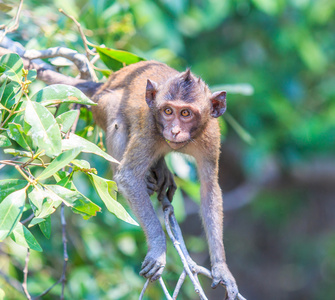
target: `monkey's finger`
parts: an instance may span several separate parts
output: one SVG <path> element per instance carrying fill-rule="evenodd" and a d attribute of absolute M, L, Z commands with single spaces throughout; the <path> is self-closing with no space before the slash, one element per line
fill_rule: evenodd
<path fill-rule="evenodd" d="M 147 177 L 147 182 L 149 182 L 153 184 L 157 184 L 157 181 L 153 176 L 149 175 Z"/>
<path fill-rule="evenodd" d="M 165 266 L 158 262 L 156 262 L 152 268 L 147 272 L 146 276 L 149 278 L 151 278 L 151 282 L 152 281 L 156 280 L 152 278 L 157 272 L 159 272 L 160 268 L 163 272 L 164 267 Z"/>
<path fill-rule="evenodd" d="M 151 282 L 155 281 L 160 278 L 164 270 L 164 267 L 166 266 L 162 265 L 161 265 L 159 269 L 154 274 L 151 278 L 150 281 L 153 281 Z"/>
<path fill-rule="evenodd" d="M 157 180 L 157 185 L 161 187 L 166 179 L 166 172 L 170 172 L 164 168 L 159 168 L 161 169 L 156 169 L 154 170 L 155 176 Z"/>
<path fill-rule="evenodd" d="M 163 183 L 163 184 L 160 189 L 158 197 L 158 200 L 162 201 L 167 194 L 167 190 L 170 184 L 170 182 L 168 178 L 169 177 L 166 177 Z"/>
<path fill-rule="evenodd" d="M 167 192 L 167 196 L 169 201 L 172 202 L 173 198 L 174 195 L 177 188 L 176 184 L 175 184 L 173 180 L 173 184 L 169 186 L 169 188 Z"/>
<path fill-rule="evenodd" d="M 213 279 L 213 281 L 211 285 L 212 290 L 213 289 L 217 288 L 217 287 L 220 283 L 220 279 Z"/>
<path fill-rule="evenodd" d="M 146 278 L 151 277 L 146 274 L 153 268 L 155 264 L 155 260 L 147 260 L 149 261 L 144 261 L 142 265 L 142 269 L 139 274 L 142 276 L 144 276 Z"/>
<path fill-rule="evenodd" d="M 156 185 L 151 183 L 147 182 L 147 190 L 149 195 L 151 196 L 158 188 Z"/>

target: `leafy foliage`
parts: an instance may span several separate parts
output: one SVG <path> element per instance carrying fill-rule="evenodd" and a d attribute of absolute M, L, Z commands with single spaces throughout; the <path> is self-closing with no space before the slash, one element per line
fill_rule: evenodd
<path fill-rule="evenodd" d="M 73 212 L 81 214 L 85 220 L 95 215 L 102 209 L 78 191 L 71 180 L 76 172 L 82 172 L 82 168 L 74 168 L 72 162 L 83 152 L 90 152 L 104 157 L 114 163 L 118 162 L 91 142 L 78 136 L 66 134 L 75 121 L 78 112 L 74 111 L 65 112 L 55 118 L 57 111 L 51 112 L 52 106 L 62 103 L 74 103 L 84 105 L 96 105 L 77 89 L 64 85 L 54 85 L 44 88 L 31 97 L 28 94 L 28 87 L 30 83 L 36 76 L 36 72 L 24 70 L 21 58 L 15 54 L 6 54 L 0 58 L 1 76 L 4 80 L 0 88 L 2 92 L 1 105 L 1 145 L 6 153 L 14 155 L 16 159 L 3 162 L 15 168 L 25 180 L 4 179 L 0 181 L 1 188 L 0 219 L 0 241 L 9 237 L 16 243 L 34 250 L 43 251 L 33 234 L 27 229 L 37 224 L 44 227 L 43 232 L 46 236 L 50 236 L 50 223 L 48 219 L 62 203 L 72 208 Z M 103 200 L 108 201 L 110 193 L 114 195 L 113 200 L 108 202 L 108 210 L 121 219 L 132 224 L 138 225 L 115 199 L 116 185 L 111 183 L 107 185 L 109 192 L 104 194 Z M 24 211 L 31 213 L 33 217 L 27 228 L 20 220 Z M 89 167 L 87 173 L 90 177 L 99 178 L 100 183 L 108 181 L 89 172 L 96 172 L 95 169 Z M 15 86 L 15 91 L 5 95 L 9 85 Z M 12 149 L 6 148 L 15 145 Z M 121 209 L 125 211 L 120 214 Z M 21 151 L 22 147 L 25 151 Z"/>

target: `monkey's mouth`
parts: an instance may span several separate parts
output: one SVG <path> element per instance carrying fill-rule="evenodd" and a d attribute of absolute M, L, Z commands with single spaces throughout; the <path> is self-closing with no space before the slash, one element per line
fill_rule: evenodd
<path fill-rule="evenodd" d="M 165 139 L 165 140 L 170 147 L 175 150 L 178 149 L 179 149 L 183 147 L 190 142 L 187 140 L 188 141 L 177 142 L 171 141 L 167 139 Z"/>

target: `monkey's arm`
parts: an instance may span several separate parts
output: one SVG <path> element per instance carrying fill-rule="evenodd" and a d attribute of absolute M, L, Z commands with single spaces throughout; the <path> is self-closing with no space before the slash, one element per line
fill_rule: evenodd
<path fill-rule="evenodd" d="M 147 189 L 147 182 L 146 175 L 148 170 L 152 164 L 155 155 L 149 150 L 144 148 L 144 144 L 139 142 L 141 139 L 137 136 L 133 136 L 129 142 L 127 150 L 115 175 L 115 180 L 121 192 L 129 202 L 131 207 L 146 235 L 148 247 L 148 252 L 142 265 L 141 275 L 154 281 L 160 277 L 166 264 L 166 244 L 165 235 L 152 205 Z"/>
<path fill-rule="evenodd" d="M 208 241 L 212 268 L 213 281 L 212 286 L 214 288 L 220 284 L 226 286 L 227 296 L 227 300 L 235 300 L 238 293 L 238 289 L 235 280 L 227 266 L 223 241 L 223 208 L 221 192 L 218 182 L 217 158 L 206 157 L 199 162 L 199 173 L 201 184 L 201 213 Z"/>
<path fill-rule="evenodd" d="M 174 180 L 173 175 L 169 170 L 166 164 L 164 157 L 161 157 L 156 163 L 149 171 L 147 177 L 147 186 L 149 195 L 151 195 L 155 192 L 157 192 L 157 197 L 159 201 L 163 200 L 166 195 L 170 202 L 172 202 L 173 196 L 177 188 Z"/>

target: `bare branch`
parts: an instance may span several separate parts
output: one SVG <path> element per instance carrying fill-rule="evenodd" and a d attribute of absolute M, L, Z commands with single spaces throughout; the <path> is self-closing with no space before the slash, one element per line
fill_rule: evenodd
<path fill-rule="evenodd" d="M 150 281 L 148 278 L 144 285 L 140 295 L 139 298 L 139 300 L 142 300 L 145 292 L 150 282 Z"/>
<path fill-rule="evenodd" d="M 23 0 L 21 0 L 16 14 L 15 16 L 10 22 L 14 21 L 14 23 L 10 26 L 6 25 L 1 27 L 2 32 L 0 32 L 0 43 L 6 35 L 8 33 L 15 31 L 19 26 L 19 19 L 23 3 Z"/>
<path fill-rule="evenodd" d="M 31 297 L 28 291 L 27 285 L 28 269 L 29 262 L 30 256 L 30 251 L 28 247 L 27 249 L 27 253 L 25 261 L 25 266 L 23 270 L 24 278 L 22 285 L 23 290 L 27 298 L 27 299 L 31 300 Z"/>
<path fill-rule="evenodd" d="M 34 218 L 34 217 L 35 216 L 33 212 L 31 215 L 22 221 L 20 222 L 23 224 L 25 224 Z"/>
<path fill-rule="evenodd" d="M 77 87 L 79 89 L 89 97 L 91 97 L 95 92 L 102 84 L 91 81 L 85 80 L 64 75 L 52 70 L 49 65 L 41 60 L 37 60 L 31 61 L 26 58 L 22 58 L 24 65 L 24 69 L 35 69 L 37 72 L 37 78 L 42 81 L 49 85 L 54 84 L 65 84 Z M 18 43 L 6 43 L 5 45 L 1 44 L 4 48 L 0 48 L 0 56 L 10 53 L 14 52 L 18 54 L 22 57 L 24 53 L 20 47 L 18 47 Z M 5 47 L 8 46 L 8 49 Z"/>
<path fill-rule="evenodd" d="M 159 279 L 159 282 L 167 299 L 169 300 L 173 300 L 173 299 L 170 295 L 162 278 L 161 276 Z"/>
<path fill-rule="evenodd" d="M 0 269 L 0 276 L 11 286 L 17 291 L 23 294 L 22 288 L 22 284 L 17 280 L 14 278 L 10 277 L 6 274 Z"/>
<path fill-rule="evenodd" d="M 59 9 L 59 11 L 67 17 L 71 19 L 76 25 L 78 29 L 82 39 L 85 49 L 87 58 L 89 59 L 89 56 L 92 55 L 96 55 L 98 54 L 94 52 L 88 48 L 88 42 L 86 37 L 83 31 L 80 23 L 72 16 L 66 13 L 63 9 Z"/>
<path fill-rule="evenodd" d="M 65 205 L 66 204 L 62 203 L 61 208 L 61 217 L 62 231 L 63 251 L 63 256 L 64 254 L 63 260 L 64 258 L 62 275 L 61 277 L 62 289 L 60 300 L 64 300 L 64 294 L 66 279 L 66 271 L 68 260 L 67 246 L 66 229 L 66 221 L 64 213 L 64 209 Z"/>
<path fill-rule="evenodd" d="M 162 278 L 158 279 L 167 298 L 167 299 L 171 299 L 176 300 L 182 285 L 187 275 L 189 276 L 195 289 L 195 291 L 199 296 L 201 300 L 208 300 L 198 279 L 198 274 L 202 274 L 210 278 L 212 278 L 211 272 L 207 269 L 201 266 L 198 266 L 191 258 L 186 247 L 180 228 L 175 218 L 173 207 L 168 199 L 165 197 L 162 202 L 163 207 L 165 224 L 167 232 L 173 244 L 179 255 L 184 267 L 184 269 L 177 283 L 172 298 L 169 294 Z M 148 285 L 149 281 L 148 279 L 144 286 L 139 299 L 141 300 Z M 237 296 L 237 300 L 247 300 L 239 293 Z"/>
<path fill-rule="evenodd" d="M 172 296 L 173 300 L 176 300 L 182 285 L 184 282 L 186 278 L 187 274 L 185 270 L 184 269 L 180 276 Z"/>
<path fill-rule="evenodd" d="M 49 49 L 41 50 L 36 50 L 34 49 L 28 50 L 24 53 L 23 57 L 29 59 L 29 60 L 40 59 L 59 57 L 63 57 L 68 59 L 74 63 L 78 69 L 80 73 L 80 79 L 87 79 L 92 80 L 96 77 L 94 72 L 90 65 L 90 63 L 86 56 L 77 52 L 77 51 L 63 47 L 54 47 Z"/>

